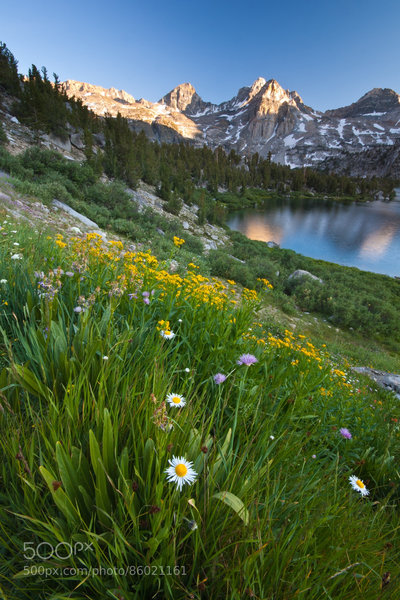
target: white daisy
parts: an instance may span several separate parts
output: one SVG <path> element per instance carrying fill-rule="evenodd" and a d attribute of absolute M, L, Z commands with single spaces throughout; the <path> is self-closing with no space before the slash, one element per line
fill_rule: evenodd
<path fill-rule="evenodd" d="M 192 467 L 193 463 L 189 461 L 182 457 L 177 457 L 173 456 L 169 461 L 170 467 L 164 472 L 168 475 L 167 480 L 169 482 L 173 482 L 177 484 L 177 488 L 180 492 L 182 490 L 182 486 L 186 483 L 191 484 L 195 481 L 197 474 Z"/>
<path fill-rule="evenodd" d="M 175 338 L 175 333 L 173 331 L 169 330 L 162 330 L 161 329 L 160 334 L 164 339 L 172 339 L 174 336 Z"/>
<path fill-rule="evenodd" d="M 172 406 L 178 407 L 182 407 L 186 405 L 185 398 L 179 394 L 175 394 L 171 393 L 167 395 L 166 399 L 168 403 Z"/>
<path fill-rule="evenodd" d="M 353 475 L 349 477 L 349 481 L 353 489 L 359 492 L 363 496 L 369 495 L 369 492 L 366 487 L 362 480 L 358 479 L 357 476 Z"/>
<path fill-rule="evenodd" d="M 12 260 L 18 260 L 22 259 L 22 255 L 20 254 L 13 254 L 11 257 Z"/>
<path fill-rule="evenodd" d="M 0 284 L 6 284 L 7 282 L 7 280 L 5 279 L 1 279 L 0 282 Z"/>

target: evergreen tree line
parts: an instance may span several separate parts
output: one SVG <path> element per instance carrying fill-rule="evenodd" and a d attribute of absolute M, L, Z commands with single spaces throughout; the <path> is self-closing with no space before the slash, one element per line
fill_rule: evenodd
<path fill-rule="evenodd" d="M 199 148 L 187 142 L 176 144 L 160 144 L 149 141 L 144 133 L 132 131 L 128 120 L 119 115 L 115 118 L 107 115 L 103 118 L 98 117 L 78 99 L 69 98 L 54 72 L 52 83 L 44 66 L 40 70 L 33 64 L 26 78 L 18 74 L 17 62 L 5 44 L 0 43 L 0 88 L 15 97 L 13 111 L 20 121 L 36 131 L 44 131 L 65 139 L 72 132 L 78 130 L 83 136 L 86 160 L 99 176 L 103 171 L 109 177 L 122 180 L 134 189 L 140 180 L 157 187 L 159 196 L 167 202 L 166 206 L 170 212 L 178 214 L 183 201 L 189 205 L 195 201 L 199 204 L 199 221 L 222 222 L 226 208 L 213 197 L 222 189 L 232 194 L 245 195 L 248 188 L 256 188 L 275 191 L 279 193 L 310 191 L 331 196 L 373 197 L 380 189 L 387 198 L 393 195 L 394 184 L 392 180 L 375 178 L 367 179 L 341 176 L 308 168 L 295 169 L 272 162 L 270 154 L 265 160 L 256 153 L 249 157 L 243 158 L 233 150 L 228 153 L 220 147 L 213 149 L 206 146 Z M 200 194 L 196 193 L 198 189 L 205 191 Z"/>

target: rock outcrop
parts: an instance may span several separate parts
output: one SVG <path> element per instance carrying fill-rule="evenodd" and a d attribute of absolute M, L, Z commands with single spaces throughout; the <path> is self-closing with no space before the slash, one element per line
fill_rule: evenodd
<path fill-rule="evenodd" d="M 301 280 L 305 278 L 307 278 L 323 283 L 323 280 L 307 271 L 299 269 L 299 270 L 294 271 L 290 276 L 289 274 L 288 280 L 291 281 Z"/>
<path fill-rule="evenodd" d="M 352 367 L 353 371 L 363 375 L 367 376 L 377 383 L 381 387 L 388 391 L 392 391 L 396 395 L 399 400 L 400 398 L 400 375 L 398 374 L 389 373 L 377 370 L 367 367 Z"/>

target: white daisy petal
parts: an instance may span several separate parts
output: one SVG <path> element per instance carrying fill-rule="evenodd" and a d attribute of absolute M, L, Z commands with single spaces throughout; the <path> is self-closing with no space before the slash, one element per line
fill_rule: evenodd
<path fill-rule="evenodd" d="M 193 463 L 187 460 L 183 457 L 174 457 L 168 461 L 170 465 L 165 471 L 167 475 L 167 481 L 171 483 L 177 483 L 177 488 L 180 492 L 185 483 L 190 484 L 194 483 L 197 473 L 193 468 Z"/>
<path fill-rule="evenodd" d="M 174 336 L 175 338 L 175 333 L 173 331 L 169 330 L 162 330 L 161 329 L 160 334 L 164 339 L 172 339 Z"/>
<path fill-rule="evenodd" d="M 184 397 L 178 394 L 175 394 L 171 393 L 167 395 L 166 400 L 170 405 L 171 406 L 177 407 L 181 407 L 185 406 L 186 402 Z"/>
<path fill-rule="evenodd" d="M 363 496 L 369 495 L 369 492 L 362 480 L 358 479 L 357 476 L 353 475 L 349 477 L 349 482 L 353 489 L 357 491 Z"/>

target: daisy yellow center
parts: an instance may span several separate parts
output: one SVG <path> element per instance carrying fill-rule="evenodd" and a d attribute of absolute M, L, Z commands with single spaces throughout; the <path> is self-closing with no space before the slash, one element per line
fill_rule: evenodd
<path fill-rule="evenodd" d="M 172 399 L 172 400 L 175 404 L 179 404 L 181 402 L 181 398 L 177 397 L 179 396 L 174 396 Z"/>
<path fill-rule="evenodd" d="M 184 477 L 187 473 L 188 471 L 187 467 L 183 464 L 178 464 L 175 468 L 176 475 L 179 477 Z"/>
<path fill-rule="evenodd" d="M 171 331 L 169 330 L 165 330 L 164 333 L 165 335 L 169 336 L 171 333 Z"/>
<path fill-rule="evenodd" d="M 365 487 L 364 483 L 360 480 L 358 479 L 356 482 L 356 483 L 360 488 L 364 488 Z"/>

